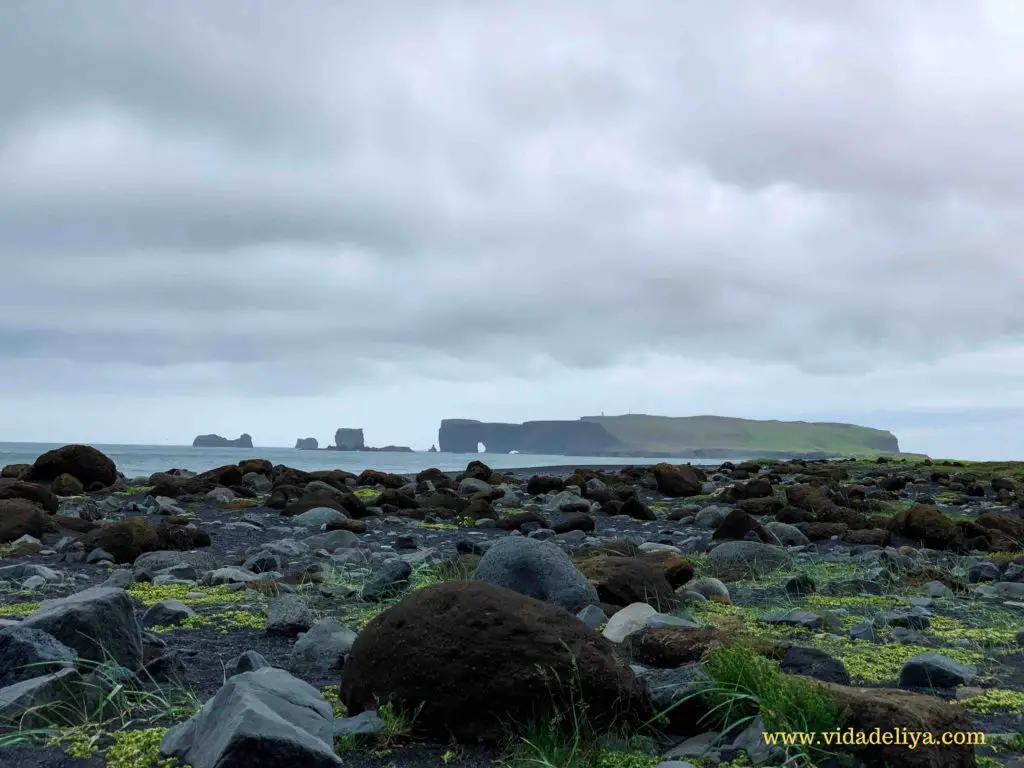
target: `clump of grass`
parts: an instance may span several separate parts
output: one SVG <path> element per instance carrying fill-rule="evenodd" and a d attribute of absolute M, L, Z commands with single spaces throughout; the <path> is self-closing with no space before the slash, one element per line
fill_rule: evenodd
<path fill-rule="evenodd" d="M 136 582 L 128 587 L 126 591 L 148 606 L 167 599 L 173 599 L 191 607 L 207 605 L 242 602 L 248 599 L 245 590 L 232 591 L 226 586 L 217 586 L 211 587 L 189 584 L 176 584 L 154 585 L 149 582 Z"/>
<path fill-rule="evenodd" d="M 343 734 L 336 735 L 334 741 L 335 752 L 339 754 L 357 749 L 362 749 L 372 756 L 386 756 L 396 747 L 407 742 L 412 738 L 418 710 L 410 714 L 398 712 L 389 701 L 378 706 L 377 714 L 382 723 L 382 728 L 375 733 L 367 735 Z"/>
<path fill-rule="evenodd" d="M 107 765 L 116 768 L 133 768 L 140 765 L 174 768 L 176 760 L 158 760 L 157 750 L 166 724 L 179 722 L 193 715 L 202 706 L 202 700 L 191 688 L 177 681 L 159 684 L 152 680 L 126 670 L 108 659 L 104 663 L 79 659 L 78 663 L 92 673 L 67 684 L 67 694 L 29 709 L 17 721 L 5 723 L 0 738 L 0 748 L 27 745 L 61 746 L 71 757 L 87 758 L 101 752 L 107 752 Z"/>
<path fill-rule="evenodd" d="M 725 724 L 732 724 L 737 714 L 740 719 L 760 714 L 768 731 L 824 731 L 836 728 L 840 720 L 838 708 L 832 696 L 824 686 L 783 673 L 777 663 L 766 658 L 744 644 L 712 648 L 705 657 L 703 668 L 714 683 L 701 694 L 711 701 L 712 712 L 722 711 Z"/>

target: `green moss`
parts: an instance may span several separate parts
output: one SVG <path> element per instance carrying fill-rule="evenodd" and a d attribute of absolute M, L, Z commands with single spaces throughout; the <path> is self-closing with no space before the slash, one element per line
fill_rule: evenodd
<path fill-rule="evenodd" d="M 41 602 L 21 602 L 19 603 L 12 603 L 4 605 L 0 605 L 0 617 L 22 617 L 30 615 L 41 607 Z"/>
<path fill-rule="evenodd" d="M 972 626 L 961 620 L 941 616 L 931 617 L 929 632 L 933 635 L 949 642 L 965 639 L 977 645 L 984 646 L 1003 646 L 1015 643 L 1016 631 L 1014 627 L 1000 627 L 996 626 L 982 627 Z"/>
<path fill-rule="evenodd" d="M 1024 713 L 1024 692 L 1002 689 L 989 689 L 983 693 L 966 699 L 955 702 L 969 711 L 979 714 L 992 714 L 997 713 L 1020 714 Z"/>
<path fill-rule="evenodd" d="M 143 485 L 130 485 L 114 492 L 114 495 L 125 496 L 134 495 L 144 493 L 148 493 L 153 490 L 153 486 Z"/>
<path fill-rule="evenodd" d="M 213 629 L 222 634 L 227 634 L 236 630 L 252 629 L 261 631 L 266 629 L 266 618 L 264 614 L 248 610 L 224 610 L 216 613 L 206 614 L 197 613 L 188 617 L 177 625 L 155 625 L 150 630 L 158 634 L 181 630 L 206 629 Z"/>
<path fill-rule="evenodd" d="M 180 764 L 177 758 L 160 758 L 159 753 L 160 744 L 167 729 L 159 727 L 147 729 L 122 731 L 112 734 L 113 743 L 106 751 L 106 768 L 178 768 Z"/>
<path fill-rule="evenodd" d="M 891 643 L 881 644 L 855 641 L 833 635 L 818 635 L 809 639 L 809 644 L 816 646 L 843 661 L 853 679 L 865 682 L 880 682 L 898 679 L 900 671 L 907 660 L 921 653 L 933 653 L 937 649 L 922 646 Z M 940 653 L 959 663 L 977 665 L 983 661 L 984 656 L 981 652 L 956 648 L 943 648 Z"/>
<path fill-rule="evenodd" d="M 246 590 L 231 591 L 227 586 L 208 587 L 186 584 L 169 584 L 157 586 L 147 582 L 138 582 L 128 587 L 127 591 L 146 605 L 150 606 L 163 600 L 172 599 L 177 600 L 191 607 L 243 602 L 248 599 Z"/>
<path fill-rule="evenodd" d="M 655 768 L 661 761 L 659 757 L 640 752 L 624 752 L 604 750 L 598 754 L 597 763 L 597 768 Z"/>
<path fill-rule="evenodd" d="M 331 704 L 334 717 L 338 718 L 347 716 L 347 709 L 340 699 L 339 692 L 337 687 L 327 687 L 320 691 L 323 698 Z"/>
<path fill-rule="evenodd" d="M 363 487 L 355 490 L 354 494 L 365 502 L 375 501 L 381 495 L 382 491 L 377 488 Z"/>

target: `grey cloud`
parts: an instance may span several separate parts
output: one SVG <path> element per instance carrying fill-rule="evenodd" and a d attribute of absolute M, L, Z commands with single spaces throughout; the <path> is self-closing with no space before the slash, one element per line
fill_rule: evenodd
<path fill-rule="evenodd" d="M 133 389 L 141 384 L 132 376 L 84 372 L 89 366 L 139 366 L 166 370 L 146 383 L 163 391 L 202 386 L 257 393 L 324 394 L 336 386 L 394 375 L 455 379 L 507 372 L 531 375 L 538 360 L 596 372 L 650 350 L 669 356 L 795 364 L 813 374 L 869 372 L 892 362 L 934 361 L 987 344 L 1019 344 L 1024 326 L 1019 297 L 1024 165 L 1014 104 L 1024 73 L 1014 56 L 1024 32 L 981 3 L 770 2 L 747 5 L 693 2 L 605 3 L 305 3 L 301 12 L 271 1 L 146 5 L 111 0 L 73 7 L 38 0 L 18 3 L 0 30 L 0 239 L 0 361 L 35 388 L 53 360 L 73 361 L 96 387 Z"/>

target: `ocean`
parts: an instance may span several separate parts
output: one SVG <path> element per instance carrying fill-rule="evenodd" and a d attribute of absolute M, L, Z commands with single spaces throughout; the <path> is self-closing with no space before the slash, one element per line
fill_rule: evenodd
<path fill-rule="evenodd" d="M 260 458 L 304 470 L 341 469 L 357 473 L 368 468 L 401 474 L 414 474 L 431 466 L 446 471 L 462 471 L 471 460 L 480 460 L 495 469 L 559 466 L 620 465 L 632 464 L 649 465 L 666 460 L 657 458 L 612 457 L 570 457 L 555 455 L 419 452 L 412 453 L 309 451 L 287 448 L 256 447 L 251 449 L 229 448 L 199 448 L 188 446 L 150 445 L 94 445 L 111 458 L 121 472 L 129 478 L 144 476 L 177 468 L 199 472 L 250 458 Z M 32 463 L 39 455 L 62 445 L 47 443 L 0 443 L 0 466 L 18 463 Z M 693 464 L 720 464 L 721 460 L 705 462 L 691 460 Z"/>

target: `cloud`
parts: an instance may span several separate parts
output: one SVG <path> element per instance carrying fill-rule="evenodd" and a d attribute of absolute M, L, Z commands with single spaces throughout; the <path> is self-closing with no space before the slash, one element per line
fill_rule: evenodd
<path fill-rule="evenodd" d="M 154 8 L 122 0 L 98 0 L 86 9 L 38 0 L 7 10 L 0 41 L 0 362 L 5 373 L 3 413 L 36 395 L 211 396 L 346 398 L 396 380 L 490 386 L 507 405 L 557 376 L 580 376 L 610 403 L 623 370 L 646 370 L 656 379 L 709 365 L 708 392 L 741 366 L 747 399 L 710 398 L 707 410 L 753 415 L 758 376 L 781 365 L 805 402 L 833 414 L 864 412 L 862 405 L 910 413 L 930 386 L 947 393 L 966 369 L 939 379 L 923 372 L 989 349 L 1011 357 L 1022 350 L 1024 262 L 1017 253 L 1024 231 L 1024 114 L 1016 106 L 1024 80 L 1024 22 L 1015 3 L 766 2 L 740 5 L 689 1 L 558 3 L 305 3 L 301 13 L 271 0 L 211 4 L 190 0 Z M 887 370 L 903 384 L 899 401 L 879 390 L 875 405 L 836 402 L 826 390 L 838 380 L 863 383 Z M 477 415 L 468 400 L 421 401 L 431 416 Z M 1010 403 L 1019 372 L 1005 367 L 991 396 Z M 648 392 L 648 401 L 689 412 Z M 794 402 L 779 411 L 814 410 Z"/>

